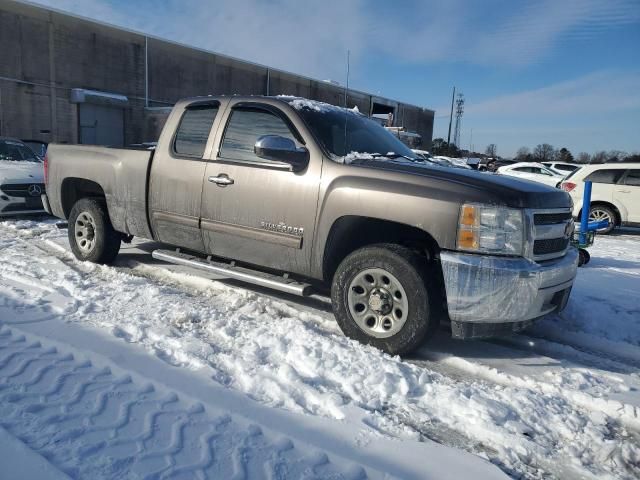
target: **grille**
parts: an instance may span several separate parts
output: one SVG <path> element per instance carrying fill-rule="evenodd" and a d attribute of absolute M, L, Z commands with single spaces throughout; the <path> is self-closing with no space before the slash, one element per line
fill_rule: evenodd
<path fill-rule="evenodd" d="M 45 193 L 45 185 L 41 183 L 27 183 L 23 184 L 4 184 L 0 185 L 0 192 L 13 197 L 31 197 L 28 190 L 31 185 L 35 185 L 39 186 L 42 193 Z M 37 197 L 39 198 L 39 194 Z"/>
<path fill-rule="evenodd" d="M 559 213 L 542 213 L 534 214 L 534 225 L 544 225 L 555 224 L 570 220 L 572 216 L 571 212 L 563 212 Z"/>
<path fill-rule="evenodd" d="M 565 238 L 557 238 L 553 239 L 535 240 L 534 243 L 534 255 L 545 255 L 564 251 L 567 247 L 569 243 L 569 239 Z"/>

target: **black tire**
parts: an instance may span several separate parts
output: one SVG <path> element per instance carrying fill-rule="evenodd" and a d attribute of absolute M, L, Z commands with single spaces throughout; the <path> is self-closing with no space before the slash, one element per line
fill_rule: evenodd
<path fill-rule="evenodd" d="M 119 251 L 121 243 L 121 235 L 114 230 L 109 218 L 104 201 L 92 198 L 84 198 L 77 201 L 71 211 L 68 221 L 68 236 L 71 249 L 78 260 L 102 264 L 109 264 L 115 259 Z M 89 229 L 93 236 L 91 248 L 86 246 L 87 235 L 82 235 L 86 230 L 83 225 L 92 225 Z M 93 222 L 86 223 L 82 218 L 91 218 Z M 80 246 L 83 239 L 85 240 L 85 246 Z M 78 225 L 79 218 L 82 225 Z"/>
<path fill-rule="evenodd" d="M 590 209 L 589 221 L 593 221 L 598 219 L 592 219 L 592 216 L 596 215 L 601 216 L 606 216 L 610 219 L 608 228 L 604 229 L 597 230 L 597 234 L 607 234 L 611 233 L 614 229 L 616 225 L 616 221 L 617 217 L 615 212 L 610 206 L 597 204 L 591 206 Z"/>
<path fill-rule="evenodd" d="M 370 345 L 392 355 L 402 355 L 410 352 L 419 346 L 431 336 L 438 326 L 441 313 L 440 290 L 437 286 L 437 276 L 434 269 L 430 269 L 425 258 L 405 247 L 393 244 L 377 244 L 362 248 L 348 255 L 340 264 L 333 278 L 331 293 L 334 314 L 338 324 L 345 335 L 362 343 Z M 385 338 L 379 338 L 365 331 L 356 321 L 350 310 L 349 300 L 352 284 L 360 274 L 372 269 L 382 269 L 392 275 L 406 293 L 408 313 L 398 331 Z M 370 302 L 366 309 L 372 308 Z"/>
<path fill-rule="evenodd" d="M 589 263 L 590 259 L 590 255 L 586 249 L 579 249 L 579 259 L 578 266 L 580 267 L 584 265 Z"/>

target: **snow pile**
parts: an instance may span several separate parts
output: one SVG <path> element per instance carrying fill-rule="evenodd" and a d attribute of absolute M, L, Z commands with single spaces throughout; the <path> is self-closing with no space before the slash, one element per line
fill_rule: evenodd
<path fill-rule="evenodd" d="M 266 389 L 290 383 L 291 406 L 318 397 L 317 410 L 323 407 L 322 395 L 329 400 L 331 385 L 318 378 L 315 386 L 303 390 L 294 367 L 288 362 L 280 366 L 270 361 L 266 345 L 262 349 L 250 335 L 238 342 L 250 341 L 261 378 L 253 379 L 240 351 L 232 352 L 233 344 L 222 340 L 229 330 L 218 337 L 220 344 L 206 343 L 209 318 L 218 317 L 217 330 L 224 326 L 225 310 L 247 303 L 247 291 L 233 297 L 231 289 L 222 285 L 210 292 L 201 279 L 165 276 L 164 284 L 135 272 L 134 276 L 110 267 L 99 267 L 70 260 L 63 250 L 43 238 L 60 238 L 60 232 L 33 223 L 21 222 L 0 230 L 1 258 L 15 257 L 12 266 L 0 264 L 0 457 L 4 474 L 17 478 L 67 478 L 129 478 L 328 478 L 343 479 L 432 478 L 456 479 L 471 471 L 481 480 L 504 478 L 494 466 L 471 455 L 432 443 L 400 442 L 381 437 L 371 426 L 368 412 L 338 401 L 342 422 L 290 413 L 251 402 L 222 367 L 234 355 L 243 363 L 239 380 L 244 383 L 264 381 Z M 257 315 L 273 324 L 287 314 L 267 298 L 257 312 L 247 309 L 240 315 Z M 166 284 L 178 278 L 193 286 L 188 293 Z M 29 469 L 5 458 L 18 455 L 32 464 Z M 139 317 L 155 310 L 153 326 Z M 22 273 L 15 270 L 17 264 L 29 265 Z M 271 368 L 272 383 L 266 381 L 266 370 Z M 161 277 L 165 270 L 148 267 Z M 231 328 L 244 328 L 237 321 Z M 218 355 L 222 366 L 215 368 Z"/>
<path fill-rule="evenodd" d="M 305 414 L 348 421 L 354 408 L 361 412 L 368 432 L 375 431 L 410 442 L 426 437 L 457 445 L 491 459 L 509 473 L 536 478 L 551 474 L 558 477 L 583 476 L 634 478 L 640 461 L 640 447 L 637 442 L 639 412 L 629 399 L 630 389 L 624 389 L 624 377 L 611 373 L 587 375 L 575 369 L 552 375 L 520 380 L 515 373 L 506 374 L 452 359 L 434 366 L 441 372 L 419 363 L 393 358 L 343 337 L 329 313 L 181 273 L 172 273 L 161 267 L 128 261 L 123 253 L 119 269 L 79 263 L 52 239 L 65 235 L 46 225 L 7 224 L 0 236 L 3 245 L 0 257 L 0 287 L 5 293 L 5 308 L 45 308 L 70 323 L 101 329 L 128 343 L 140 345 L 167 363 L 205 374 L 216 383 L 244 393 L 263 404 Z M 593 302 L 577 283 L 571 303 Z M 634 275 L 620 279 L 619 288 L 638 288 L 638 277 Z M 447 366 L 474 372 L 470 378 L 447 374 Z M 591 321 L 577 319 L 567 327 L 587 330 Z M 618 324 L 612 313 L 598 321 Z"/>

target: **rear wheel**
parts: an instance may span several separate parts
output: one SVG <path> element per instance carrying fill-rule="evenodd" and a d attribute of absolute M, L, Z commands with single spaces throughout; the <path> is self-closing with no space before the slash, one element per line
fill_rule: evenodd
<path fill-rule="evenodd" d="M 608 234 L 615 228 L 616 218 L 615 212 L 609 207 L 605 205 L 594 205 L 590 207 L 589 220 L 590 222 L 607 220 L 609 223 L 608 227 L 601 229 L 597 230 L 598 233 L 603 234 Z"/>
<path fill-rule="evenodd" d="M 70 247 L 76 258 L 80 260 L 106 264 L 111 263 L 116 257 L 119 251 L 121 242 L 121 235 L 113 229 L 104 202 L 97 199 L 86 198 L 78 200 L 72 209 L 68 221 L 68 232 Z"/>
<path fill-rule="evenodd" d="M 435 275 L 430 274 L 425 258 L 402 246 L 391 244 L 381 244 L 359 249 L 345 258 L 336 271 L 332 287 L 332 301 L 335 317 L 344 334 L 365 344 L 372 345 L 390 354 L 405 354 L 419 346 L 438 325 L 439 319 L 437 304 L 438 289 L 432 288 L 435 283 Z"/>

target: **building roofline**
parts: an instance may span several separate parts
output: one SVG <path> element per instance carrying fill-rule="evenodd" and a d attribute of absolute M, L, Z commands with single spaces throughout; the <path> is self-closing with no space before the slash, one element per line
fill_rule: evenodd
<path fill-rule="evenodd" d="M 346 88 L 341 85 L 334 85 L 325 81 L 300 74 L 258 63 L 195 46 L 186 44 L 128 28 L 101 21 L 66 11 L 53 7 L 44 6 L 28 0 L 3 0 L 11 3 L 20 4 L 45 11 L 51 12 L 117 30 L 178 46 L 240 62 L 251 66 L 263 68 L 277 72 L 295 76 L 305 80 L 318 82 L 324 85 L 331 86 L 341 89 Z M 399 104 L 421 109 L 436 114 L 434 110 L 417 105 L 360 90 L 349 88 L 349 92 L 352 92 L 379 98 Z"/>

